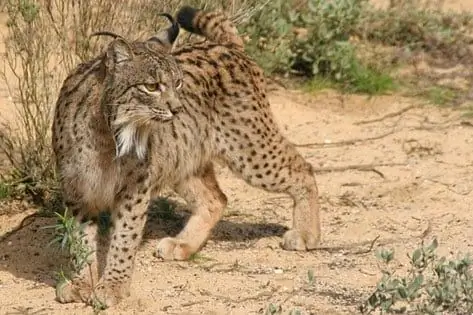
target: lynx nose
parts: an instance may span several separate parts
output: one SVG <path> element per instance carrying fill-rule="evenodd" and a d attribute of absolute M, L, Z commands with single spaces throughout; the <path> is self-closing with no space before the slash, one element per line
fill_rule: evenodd
<path fill-rule="evenodd" d="M 182 112 L 183 108 L 181 105 L 180 107 L 172 108 L 170 110 L 173 115 L 175 115 L 181 112 Z"/>
<path fill-rule="evenodd" d="M 183 110 L 182 104 L 179 98 L 175 97 L 173 97 L 173 98 L 169 100 L 167 104 L 168 105 L 168 109 L 172 112 L 171 113 L 175 115 L 179 113 Z"/>

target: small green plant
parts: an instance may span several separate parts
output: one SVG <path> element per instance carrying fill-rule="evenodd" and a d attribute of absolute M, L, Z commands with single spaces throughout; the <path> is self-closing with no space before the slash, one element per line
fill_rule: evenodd
<path fill-rule="evenodd" d="M 282 314 L 282 309 L 281 305 L 276 305 L 272 303 L 270 303 L 267 308 L 265 312 L 265 315 L 271 315 Z"/>
<path fill-rule="evenodd" d="M 303 315 L 302 311 L 296 308 L 288 309 L 284 310 L 282 305 L 278 304 L 270 303 L 267 307 L 264 314 L 267 315 Z M 307 270 L 307 280 L 306 284 L 300 289 L 306 292 L 314 292 L 315 288 L 315 278 L 314 273 L 312 269 Z"/>
<path fill-rule="evenodd" d="M 473 105 L 471 104 L 470 104 L 465 107 L 462 108 L 462 117 L 468 119 L 472 119 L 473 117 Z"/>
<path fill-rule="evenodd" d="M 308 275 L 308 285 L 313 285 L 315 282 L 315 278 L 313 270 L 311 269 L 312 270 L 308 270 L 307 277 Z"/>
<path fill-rule="evenodd" d="M 66 208 L 64 214 L 56 213 L 58 223 L 52 226 L 47 226 L 44 228 L 54 228 L 55 236 L 49 245 L 56 245 L 68 254 L 70 261 L 71 273 L 73 274 L 79 272 L 85 268 L 89 261 L 89 256 L 93 253 L 84 242 L 84 228 L 87 223 L 79 224 L 74 217 L 69 215 Z M 71 275 L 67 275 L 61 270 L 59 279 L 71 279 Z"/>
<path fill-rule="evenodd" d="M 469 110 L 471 111 L 467 111 L 462 114 L 462 117 L 470 119 L 473 118 L 473 110 Z"/>
<path fill-rule="evenodd" d="M 429 88 L 426 92 L 426 98 L 435 105 L 444 106 L 454 103 L 458 95 L 457 94 L 454 90 L 448 88 L 437 86 L 436 86 Z"/>
<path fill-rule="evenodd" d="M 391 76 L 378 70 L 363 66 L 356 62 L 352 66 L 350 70 L 350 74 L 351 80 L 347 86 L 347 90 L 356 93 L 364 93 L 372 95 L 384 93 L 395 89 L 396 85 Z"/>
<path fill-rule="evenodd" d="M 9 185 L 3 182 L 0 182 L 0 200 L 8 198 L 11 196 L 11 189 Z"/>
<path fill-rule="evenodd" d="M 202 263 L 210 261 L 211 261 L 215 260 L 211 258 L 204 255 L 200 253 L 194 253 L 189 257 L 189 261 L 197 263 Z"/>
<path fill-rule="evenodd" d="M 94 314 L 100 314 L 101 311 L 103 311 L 107 308 L 105 304 L 97 299 L 93 299 L 92 303 L 93 311 L 94 309 Z"/>
<path fill-rule="evenodd" d="M 277 305 L 272 303 L 270 303 L 267 308 L 264 314 L 267 315 L 280 315 L 284 314 L 291 315 L 302 315 L 302 313 L 301 311 L 297 309 L 293 309 L 286 312 L 283 312 L 283 309 L 281 305 Z"/>
<path fill-rule="evenodd" d="M 382 263 L 382 277 L 375 290 L 368 299 L 360 308 L 362 313 L 369 314 L 375 311 L 388 314 L 430 314 L 434 315 L 447 314 L 471 314 L 473 310 L 473 274 L 471 269 L 473 262 L 468 255 L 456 259 L 448 260 L 444 257 L 438 257 L 436 253 L 438 243 L 435 238 L 428 247 L 423 244 L 409 256 L 410 264 L 407 274 L 403 275 L 397 275 L 389 268 L 389 264 L 394 258 L 394 252 L 383 250 L 377 253 L 377 257 Z"/>
<path fill-rule="evenodd" d="M 322 90 L 327 89 L 337 88 L 337 86 L 334 82 L 327 78 L 317 76 L 313 78 L 304 82 L 302 86 L 303 90 L 307 92 L 313 92 Z"/>

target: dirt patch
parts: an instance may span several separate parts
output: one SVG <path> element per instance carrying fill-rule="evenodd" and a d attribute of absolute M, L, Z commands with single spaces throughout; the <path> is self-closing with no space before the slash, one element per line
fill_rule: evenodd
<path fill-rule="evenodd" d="M 412 251 L 422 238 L 439 237 L 441 254 L 473 251 L 473 151 L 472 122 L 463 118 L 461 108 L 449 109 L 425 105 L 419 100 L 397 96 L 370 97 L 323 91 L 309 96 L 296 91 L 278 90 L 270 94 L 274 112 L 284 132 L 296 144 L 306 144 L 299 149 L 318 171 L 317 178 L 322 208 L 323 249 L 304 253 L 283 251 L 279 246 L 280 237 L 291 224 L 291 201 L 285 196 L 266 193 L 248 186 L 225 169 L 218 169 L 218 180 L 230 200 L 226 214 L 213 233 L 213 236 L 194 261 L 163 263 L 154 258 L 153 253 L 159 238 L 177 233 L 186 220 L 185 205 L 178 203 L 177 216 L 164 220 L 151 213 L 132 281 L 132 296 L 104 314 L 264 314 L 269 307 L 282 308 L 284 313 L 297 308 L 304 314 L 352 314 L 368 295 L 380 277 L 374 253 L 380 247 L 394 248 L 398 258 L 395 263 L 401 268 L 406 265 L 405 254 Z M 46 245 L 52 237 L 52 231 L 41 228 L 55 223 L 53 218 L 31 218 L 23 222 L 24 227 L 0 240 L 0 314 L 93 314 L 92 309 L 79 304 L 62 305 L 54 301 L 54 274 L 65 262 L 62 256 Z M 10 231 L 36 209 L 23 209 L 24 205 L 1 204 L 0 207 L 18 207 L 23 210 L 12 216 L 0 216 L 0 236 Z M 0 85 L 0 110 L 3 119 L 11 114 L 11 103 Z M 450 1 L 449 5 L 455 4 L 473 7 L 473 1 Z"/>
<path fill-rule="evenodd" d="M 272 304 L 288 311 L 296 308 L 311 314 L 353 314 L 379 278 L 374 252 L 380 246 L 393 247 L 400 257 L 399 266 L 405 264 L 403 257 L 419 243 L 421 235 L 439 238 L 442 253 L 473 250 L 472 220 L 473 160 L 471 126 L 461 115 L 461 111 L 427 106 L 415 107 L 420 101 L 395 96 L 375 97 L 341 95 L 330 90 L 308 96 L 294 91 L 279 90 L 271 93 L 271 101 L 278 120 L 284 131 L 293 142 L 303 144 L 314 141 L 316 145 L 299 148 L 304 155 L 321 173 L 317 175 L 323 217 L 323 250 L 305 253 L 286 252 L 279 248 L 280 237 L 291 223 L 291 202 L 286 196 L 270 194 L 251 188 L 224 169 L 219 170 L 219 180 L 230 201 L 225 216 L 214 232 L 212 238 L 195 261 L 167 263 L 157 261 L 152 254 L 159 238 L 177 233 L 186 219 L 187 213 L 178 211 L 178 217 L 161 220 L 151 213 L 144 242 L 138 255 L 136 271 L 133 278 L 132 296 L 105 314 L 156 313 L 183 314 L 261 314 Z M 93 311 L 80 304 L 62 305 L 54 301 L 54 273 L 65 262 L 45 246 L 51 237 L 51 232 L 40 227 L 54 223 L 53 219 L 37 218 L 26 222 L 26 226 L 0 243 L 0 314 L 22 309 L 47 314 L 89 314 Z M 26 213 L 12 217 L 0 217 L 0 233 L 5 233 L 17 224 Z M 326 168 L 373 164 L 369 169 L 329 173 Z M 371 251 L 366 250 L 379 234 L 378 240 Z M 398 112 L 407 107 L 411 108 L 399 115 L 386 115 Z M 308 272 L 313 272 L 313 281 L 309 281 Z M 395 166 L 376 166 L 390 164 Z"/>

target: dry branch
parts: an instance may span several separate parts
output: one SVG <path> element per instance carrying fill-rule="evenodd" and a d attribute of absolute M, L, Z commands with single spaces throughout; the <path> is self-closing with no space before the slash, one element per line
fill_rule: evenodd
<path fill-rule="evenodd" d="M 404 166 L 408 164 L 406 163 L 381 163 L 379 164 L 361 164 L 357 165 L 337 166 L 331 167 L 313 168 L 314 173 L 340 172 L 351 170 L 370 172 L 373 172 L 379 175 L 380 177 L 385 178 L 384 174 L 375 168 L 378 167 L 383 167 Z"/>
<path fill-rule="evenodd" d="M 352 244 L 337 246 L 330 246 L 318 247 L 310 251 L 326 251 L 332 253 L 343 251 L 348 251 L 347 254 L 356 255 L 366 254 L 371 252 L 378 241 L 378 246 L 385 245 L 396 242 L 401 241 L 416 239 L 416 238 L 423 239 L 429 235 L 431 231 L 431 224 L 428 220 L 427 227 L 418 235 L 413 237 L 405 238 L 393 238 L 385 239 L 379 242 L 380 236 L 378 235 L 372 240 L 360 242 Z M 367 249 L 353 250 L 354 248 L 366 246 L 369 245 Z"/>
<path fill-rule="evenodd" d="M 358 125 L 369 124 L 371 123 L 380 122 L 386 119 L 391 118 L 402 115 L 408 111 L 418 107 L 420 105 L 410 105 L 396 112 L 390 113 L 381 117 L 375 119 L 367 120 L 356 122 L 353 124 Z"/>
<path fill-rule="evenodd" d="M 355 247 L 361 247 L 366 245 L 370 245 L 368 249 L 355 251 L 351 253 L 354 254 L 365 254 L 371 252 L 376 242 L 379 240 L 380 236 L 378 234 L 373 240 L 360 242 L 354 244 L 335 246 L 324 246 L 313 249 L 310 251 L 325 251 L 331 253 L 339 252 L 342 251 L 346 251 L 354 248 Z"/>
<path fill-rule="evenodd" d="M 22 219 L 20 223 L 12 229 L 4 234 L 0 236 L 0 243 L 7 239 L 12 235 L 17 232 L 28 226 L 34 222 L 34 220 L 30 220 L 29 222 L 26 222 L 26 220 L 42 216 L 40 212 L 35 212 L 29 215 L 28 215 Z"/>
<path fill-rule="evenodd" d="M 450 184 L 442 182 L 441 181 L 427 178 L 426 180 L 431 182 L 437 184 L 444 186 L 448 190 L 453 193 L 463 196 L 466 196 L 472 193 L 473 189 L 471 189 L 461 192 L 456 190 L 452 188 L 456 184 Z"/>
<path fill-rule="evenodd" d="M 473 123 L 469 121 L 461 121 L 460 124 L 462 126 L 473 127 Z"/>
<path fill-rule="evenodd" d="M 324 142 L 316 142 L 312 143 L 300 144 L 292 143 L 297 147 L 311 147 L 315 146 L 330 147 L 343 146 L 355 144 L 361 142 L 365 142 L 374 140 L 378 140 L 386 137 L 390 135 L 394 134 L 395 130 L 393 128 L 392 130 L 386 133 L 377 136 L 365 138 L 358 138 L 347 140 L 343 140 L 341 141 L 328 143 Z"/>
<path fill-rule="evenodd" d="M 270 291 L 264 291 L 260 292 L 253 296 L 249 296 L 237 299 L 221 295 L 216 294 L 212 294 L 212 293 L 206 290 L 200 290 L 201 295 L 206 296 L 210 296 L 219 300 L 221 300 L 225 302 L 226 303 L 241 304 L 241 303 L 253 300 L 259 300 L 263 297 L 267 299 L 269 297 L 273 296 L 277 291 L 277 289 L 273 288 L 272 287 Z"/>

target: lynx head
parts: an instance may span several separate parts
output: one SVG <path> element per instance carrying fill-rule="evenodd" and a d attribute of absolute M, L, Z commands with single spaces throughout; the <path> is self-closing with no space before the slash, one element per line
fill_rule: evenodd
<path fill-rule="evenodd" d="M 179 32 L 179 27 L 170 15 L 164 14 L 173 23 L 170 27 L 145 41 L 138 41 L 130 42 L 118 35 L 108 32 L 97 32 L 92 35 L 107 35 L 116 37 L 108 46 L 102 60 L 105 74 L 101 107 L 113 134 L 117 149 L 117 158 L 134 151 L 140 159 L 144 158 L 148 148 L 148 138 L 151 133 L 153 124 L 160 123 L 171 120 L 180 111 L 181 104 L 176 92 L 182 87 L 182 71 L 170 52 Z"/>

